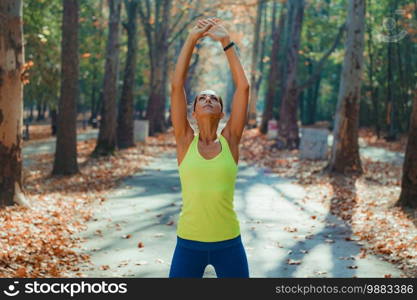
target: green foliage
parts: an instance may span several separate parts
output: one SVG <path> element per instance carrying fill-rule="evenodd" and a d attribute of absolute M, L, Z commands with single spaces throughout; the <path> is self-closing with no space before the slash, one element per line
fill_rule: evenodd
<path fill-rule="evenodd" d="M 61 19 L 62 12 L 61 1 L 57 0 L 41 1 L 43 0 L 28 0 L 23 2 L 24 37 L 25 43 L 25 58 L 26 62 L 32 61 L 34 65 L 30 70 L 29 83 L 25 86 L 24 93 L 25 104 L 32 102 L 48 102 L 52 107 L 56 105 L 59 92 L 60 65 Z"/>

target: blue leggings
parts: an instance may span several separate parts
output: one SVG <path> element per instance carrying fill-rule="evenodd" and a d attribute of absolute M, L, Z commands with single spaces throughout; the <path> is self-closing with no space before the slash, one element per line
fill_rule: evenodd
<path fill-rule="evenodd" d="M 177 244 L 173 256 L 169 276 L 169 278 L 182 277 L 202 278 L 206 267 L 209 263 L 214 267 L 218 278 L 249 278 L 248 264 L 246 254 L 241 239 L 240 234 L 238 237 L 228 240 L 217 242 L 203 242 L 184 239 L 177 236 Z"/>

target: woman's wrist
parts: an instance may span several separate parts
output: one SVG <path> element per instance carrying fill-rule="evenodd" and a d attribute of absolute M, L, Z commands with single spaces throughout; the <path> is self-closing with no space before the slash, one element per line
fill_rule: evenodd
<path fill-rule="evenodd" d="M 189 40 L 192 42 L 197 43 L 198 39 L 199 38 L 191 34 L 189 34 L 187 38 Z"/>
<path fill-rule="evenodd" d="M 231 41 L 231 40 L 230 36 L 228 36 L 223 38 L 220 40 L 220 41 L 223 47 L 223 48 L 227 46 Z"/>

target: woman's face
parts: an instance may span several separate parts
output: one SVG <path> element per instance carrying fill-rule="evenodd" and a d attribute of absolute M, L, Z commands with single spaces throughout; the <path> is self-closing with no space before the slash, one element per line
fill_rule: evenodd
<path fill-rule="evenodd" d="M 222 106 L 219 97 L 213 93 L 206 93 L 202 94 L 198 94 L 196 101 L 195 110 L 193 113 L 193 118 L 197 118 L 201 115 L 205 115 L 209 114 L 212 115 L 216 115 L 220 118 L 222 118 L 224 114 L 222 111 Z"/>

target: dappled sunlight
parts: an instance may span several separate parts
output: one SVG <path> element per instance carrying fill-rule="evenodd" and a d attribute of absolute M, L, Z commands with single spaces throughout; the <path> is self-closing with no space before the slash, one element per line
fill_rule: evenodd
<path fill-rule="evenodd" d="M 326 244 L 319 244 L 308 252 L 303 258 L 301 264 L 297 268 L 294 273 L 294 277 L 311 277 L 315 276 L 322 277 L 336 277 L 337 275 L 333 273 L 335 261 L 331 248 L 333 246 Z"/>

